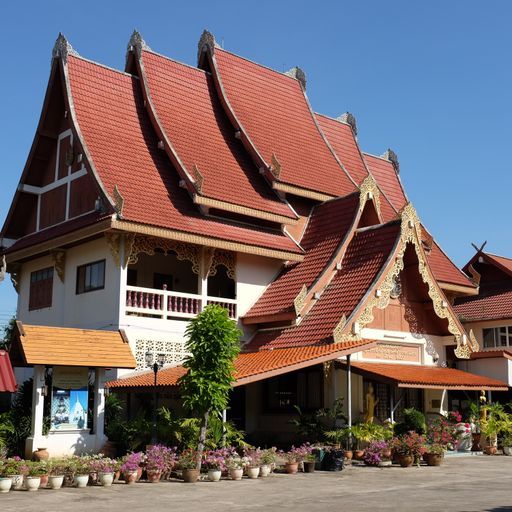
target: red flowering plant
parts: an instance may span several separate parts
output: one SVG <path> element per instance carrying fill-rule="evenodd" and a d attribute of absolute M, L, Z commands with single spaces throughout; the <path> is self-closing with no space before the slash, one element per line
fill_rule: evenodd
<path fill-rule="evenodd" d="M 424 437 L 413 431 L 409 431 L 411 432 L 392 438 L 390 445 L 391 447 L 397 455 L 406 456 L 412 456 L 417 462 L 425 451 L 424 444 L 425 446 L 425 441 Z"/>
<path fill-rule="evenodd" d="M 462 420 L 462 415 L 457 411 L 452 411 L 447 413 L 446 417 L 442 416 L 431 421 L 428 426 L 427 433 L 427 438 L 428 444 L 439 444 L 445 447 L 445 449 L 449 447 L 453 448 L 460 436 L 464 433 L 470 433 L 470 426 L 468 423 L 464 424 L 464 429 L 458 428 Z"/>

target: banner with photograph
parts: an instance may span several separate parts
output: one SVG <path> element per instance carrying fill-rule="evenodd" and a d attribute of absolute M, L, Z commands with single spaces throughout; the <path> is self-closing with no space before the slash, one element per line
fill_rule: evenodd
<path fill-rule="evenodd" d="M 53 371 L 52 382 L 51 423 L 51 430 L 57 431 L 68 430 L 81 430 L 87 428 L 88 390 L 88 368 L 76 367 L 54 367 Z"/>

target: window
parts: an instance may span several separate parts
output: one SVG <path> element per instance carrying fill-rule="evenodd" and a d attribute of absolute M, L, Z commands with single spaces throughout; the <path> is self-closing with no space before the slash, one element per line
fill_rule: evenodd
<path fill-rule="evenodd" d="M 80 294 L 104 288 L 105 276 L 105 260 L 98 261 L 77 267 L 77 276 L 76 293 Z"/>
<path fill-rule="evenodd" d="M 314 370 L 289 373 L 278 377 L 271 378 L 266 381 L 266 388 L 264 408 L 270 412 L 295 412 L 294 405 L 300 406 L 301 410 L 308 411 L 315 410 L 321 408 L 323 403 L 323 375 L 321 370 L 313 369 Z"/>
<path fill-rule="evenodd" d="M 508 347 L 512 346 L 512 326 L 502 326 L 500 327 L 483 329 L 483 334 L 484 348 Z"/>
<path fill-rule="evenodd" d="M 53 276 L 53 267 L 50 267 L 40 270 L 31 273 L 30 282 L 29 305 L 29 310 L 34 310 L 52 307 Z"/>

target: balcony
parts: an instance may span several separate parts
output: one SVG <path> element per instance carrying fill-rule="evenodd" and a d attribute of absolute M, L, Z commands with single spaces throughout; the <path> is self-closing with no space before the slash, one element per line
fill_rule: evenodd
<path fill-rule="evenodd" d="M 226 309 L 230 318 L 237 319 L 237 303 L 236 299 L 214 297 L 166 290 L 166 289 L 161 290 L 132 286 L 127 286 L 126 291 L 126 305 L 125 310 L 127 315 L 136 315 L 147 316 L 167 320 L 175 318 L 192 318 L 202 311 L 205 305 L 216 304 Z"/>
<path fill-rule="evenodd" d="M 128 266 L 125 297 L 125 315 L 164 320 L 179 320 L 193 318 L 208 305 L 215 304 L 225 307 L 230 318 L 237 319 L 236 283 L 234 277 L 234 259 L 222 254 L 208 257 L 202 251 L 196 250 L 188 246 L 180 247 L 180 251 L 175 251 L 172 247 L 161 249 L 151 247 L 150 254 L 140 253 Z"/>

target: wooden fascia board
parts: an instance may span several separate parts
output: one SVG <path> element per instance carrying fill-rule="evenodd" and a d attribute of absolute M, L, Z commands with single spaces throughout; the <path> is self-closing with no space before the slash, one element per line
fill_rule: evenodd
<path fill-rule="evenodd" d="M 258 324 L 260 323 L 265 324 L 289 320 L 295 320 L 297 315 L 292 311 L 282 313 L 254 316 L 245 317 L 241 317 L 241 320 L 244 325 Z"/>
<path fill-rule="evenodd" d="M 464 294 L 465 295 L 472 295 L 470 296 L 478 295 L 479 291 L 478 287 L 465 286 L 461 285 L 457 285 L 440 280 L 437 280 L 438 285 L 444 290 L 446 291 Z"/>
<path fill-rule="evenodd" d="M 429 389 L 461 390 L 462 391 L 478 391 L 482 390 L 497 391 L 507 391 L 509 390 L 508 386 L 504 383 L 503 386 L 499 386 L 473 385 L 460 385 L 434 384 L 412 384 L 405 382 L 398 382 L 398 387 L 401 388 Z"/>

